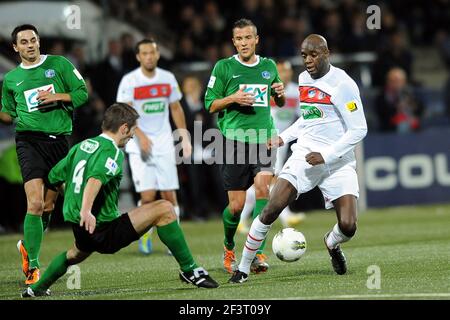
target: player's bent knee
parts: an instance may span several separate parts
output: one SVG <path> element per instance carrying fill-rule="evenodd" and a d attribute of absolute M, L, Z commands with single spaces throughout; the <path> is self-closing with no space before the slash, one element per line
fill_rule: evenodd
<path fill-rule="evenodd" d="M 345 236 L 352 237 L 356 233 L 357 227 L 356 220 L 352 219 L 342 219 L 339 223 L 339 228 Z"/>
<path fill-rule="evenodd" d="M 42 215 L 42 214 L 44 210 L 44 202 L 41 200 L 35 199 L 37 200 L 33 199 L 28 202 L 28 212 L 35 214 Z"/>
<path fill-rule="evenodd" d="M 157 210 L 158 217 L 157 218 L 156 225 L 160 226 L 165 225 L 177 220 L 177 217 L 173 206 L 169 201 L 165 200 L 160 200 L 154 205 L 158 206 L 154 209 Z"/>
<path fill-rule="evenodd" d="M 229 210 L 231 214 L 235 215 L 239 215 L 242 211 L 244 207 L 245 203 L 243 201 L 242 203 L 239 201 L 231 201 L 229 205 Z"/>

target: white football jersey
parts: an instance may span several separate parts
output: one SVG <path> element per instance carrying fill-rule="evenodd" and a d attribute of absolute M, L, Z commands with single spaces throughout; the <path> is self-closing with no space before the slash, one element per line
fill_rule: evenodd
<path fill-rule="evenodd" d="M 285 143 L 298 139 L 292 147 L 293 153 L 297 149 L 308 150 L 312 152 L 320 152 L 326 164 L 334 162 L 345 156 L 354 158 L 353 150 L 355 145 L 364 138 L 367 132 L 367 125 L 358 87 L 345 71 L 331 65 L 329 72 L 319 79 L 313 79 L 306 70 L 299 75 L 300 108 L 301 116 L 297 121 L 280 135 Z"/>
<path fill-rule="evenodd" d="M 274 124 L 279 133 L 280 133 L 286 129 L 295 122 L 299 115 L 299 95 L 298 86 L 293 82 L 289 82 L 285 88 L 285 105 L 282 107 L 278 107 L 274 101 L 272 97 L 271 102 L 271 114 L 274 121 Z"/>
<path fill-rule="evenodd" d="M 170 112 L 169 105 L 181 99 L 182 95 L 174 75 L 170 72 L 160 68 L 156 68 L 154 77 L 150 78 L 144 75 L 140 67 L 125 75 L 122 79 L 119 86 L 116 101 L 126 103 L 131 103 L 141 117 L 138 120 L 138 127 L 153 141 L 152 154 L 164 154 L 168 152 L 173 152 L 174 146 L 172 132 L 169 117 Z M 131 139 L 126 146 L 126 152 L 131 153 L 140 153 L 140 149 L 136 139 Z"/>

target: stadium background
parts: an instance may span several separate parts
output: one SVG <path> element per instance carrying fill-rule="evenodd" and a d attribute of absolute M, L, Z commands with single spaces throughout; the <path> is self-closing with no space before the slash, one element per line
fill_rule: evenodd
<path fill-rule="evenodd" d="M 0 82 L 5 73 L 16 66 L 18 58 L 11 48 L 10 32 L 19 23 L 34 23 L 41 34 L 41 53 L 66 55 L 77 67 L 90 86 L 89 104 L 77 110 L 71 144 L 99 133 L 102 113 L 114 100 L 119 82 L 123 74 L 137 67 L 133 50 L 134 44 L 145 36 L 153 36 L 160 44 L 162 57 L 159 66 L 174 71 L 185 96 L 202 96 L 213 65 L 219 59 L 234 54 L 231 38 L 231 25 L 238 18 L 245 17 L 253 20 L 258 27 L 260 42 L 256 53 L 278 59 L 290 60 L 294 68 L 294 83 L 299 72 L 304 70 L 298 51 L 301 42 L 308 33 L 318 33 L 326 36 L 332 55 L 332 63 L 345 69 L 359 85 L 370 132 L 358 152 L 362 197 L 361 208 L 450 202 L 449 143 L 450 80 L 448 71 L 450 66 L 450 3 L 446 1 L 342 1 L 248 0 L 243 2 L 217 1 L 194 1 L 99 0 L 95 1 L 28 1 L 0 2 Z M 227 202 L 217 167 L 204 165 L 179 165 L 180 188 L 178 195 L 184 219 L 203 220 L 218 216 Z M 2 204 L 0 219 L 0 232 L 18 232 L 27 208 L 15 152 L 13 127 L 0 124 L 0 196 Z M 203 108 L 184 100 L 182 101 L 190 131 L 194 120 L 203 119 L 203 130 L 215 126 L 215 118 L 205 112 Z M 393 67 L 401 67 L 407 74 L 407 83 L 401 88 L 398 100 L 391 101 L 393 87 L 386 87 L 386 76 Z M 323 207 L 320 195 L 316 190 L 292 204 L 295 210 L 309 210 Z M 125 210 L 132 207 L 136 197 L 130 179 L 126 176 L 122 184 L 121 208 Z M 380 9 L 380 29 L 368 29 L 366 23 L 371 14 L 366 12 L 368 5 L 377 4 Z M 71 5 L 80 9 L 80 26 L 70 25 L 70 20 L 76 12 Z M 199 85 L 184 86 L 186 77 L 198 79 Z M 61 215 L 54 215 L 52 226 L 62 225 Z M 390 107 L 394 109 L 394 113 L 387 112 Z"/>

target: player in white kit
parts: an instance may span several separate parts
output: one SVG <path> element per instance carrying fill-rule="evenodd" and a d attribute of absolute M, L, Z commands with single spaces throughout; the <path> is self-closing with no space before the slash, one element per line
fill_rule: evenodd
<path fill-rule="evenodd" d="M 318 186 L 324 196 L 326 208 L 335 208 L 338 222 L 323 238 L 331 259 L 332 267 L 337 274 L 345 274 L 347 270 L 346 259 L 339 245 L 350 240 L 356 232 L 357 211 L 356 201 L 359 194 L 354 147 L 367 135 L 367 125 L 357 85 L 343 70 L 329 64 L 329 52 L 325 38 L 319 35 L 311 34 L 302 42 L 301 54 L 307 70 L 299 75 L 299 81 L 301 116 L 294 124 L 277 137 L 268 141 L 268 148 L 276 147 L 297 139 L 297 143 L 292 148 L 293 153 L 285 164 L 271 193 L 269 201 L 259 217 L 254 219 L 245 244 L 239 268 L 230 279 L 230 283 L 242 283 L 248 279 L 251 263 L 260 244 L 265 238 L 273 223 L 286 205 L 293 201 L 300 195 Z"/>
<path fill-rule="evenodd" d="M 127 145 L 125 150 L 129 155 L 129 160 L 135 189 L 141 196 L 141 205 L 154 201 L 159 190 L 162 198 L 172 203 L 179 219 L 179 209 L 177 201 L 176 192 L 179 186 L 176 164 L 174 141 L 169 118 L 169 112 L 177 128 L 185 130 L 179 130 L 182 140 L 183 157 L 189 157 L 192 149 L 186 127 L 184 112 L 180 103 L 182 95 L 175 77 L 171 72 L 157 67 L 160 55 L 157 43 L 151 39 L 144 39 L 136 44 L 136 57 L 140 64 L 138 68 L 130 72 L 123 77 L 118 88 L 117 101 L 130 104 L 137 110 L 140 116 L 136 133 L 137 139 L 131 140 Z M 139 250 L 147 254 L 152 252 L 151 229 L 147 234 L 143 235 L 139 242 Z"/>
<path fill-rule="evenodd" d="M 299 96 L 298 85 L 292 81 L 293 72 L 291 63 L 286 60 L 279 60 L 276 64 L 281 81 L 285 84 L 285 105 L 279 108 L 271 98 L 271 115 L 278 133 L 282 132 L 294 123 L 299 116 Z M 255 189 L 253 185 L 246 191 L 246 201 L 241 213 L 241 219 L 238 227 L 238 231 L 244 234 L 248 233 L 248 222 L 252 215 L 256 200 Z M 277 149 L 277 153 L 274 173 L 276 173 L 272 181 L 272 186 L 286 161 L 289 150 L 289 145 L 285 144 Z M 296 224 L 304 219 L 304 214 L 293 214 L 287 206 L 281 214 L 280 218 L 284 227 L 290 226 L 291 224 Z"/>

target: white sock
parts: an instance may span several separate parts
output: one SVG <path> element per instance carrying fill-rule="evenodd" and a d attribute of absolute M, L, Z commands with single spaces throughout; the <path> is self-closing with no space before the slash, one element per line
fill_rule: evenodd
<path fill-rule="evenodd" d="M 280 220 L 284 228 L 287 228 L 288 226 L 288 221 L 289 217 L 293 214 L 291 210 L 290 211 L 289 206 L 286 206 L 280 214 Z"/>
<path fill-rule="evenodd" d="M 244 207 L 241 213 L 240 221 L 243 223 L 251 219 L 253 211 L 256 201 L 255 188 L 253 184 L 252 186 L 247 189 L 246 194 L 246 199 Z"/>
<path fill-rule="evenodd" d="M 261 222 L 258 215 L 253 221 L 245 243 L 240 264 L 239 265 L 239 270 L 247 274 L 247 276 L 250 272 L 250 267 L 252 262 L 256 255 L 256 253 L 260 246 L 262 242 L 266 237 L 272 225 L 266 225 Z"/>
<path fill-rule="evenodd" d="M 174 210 L 176 214 L 178 223 L 180 223 L 180 209 L 178 205 L 176 206 L 174 206 Z"/>
<path fill-rule="evenodd" d="M 341 230 L 339 228 L 338 224 L 335 224 L 332 230 L 329 234 L 326 240 L 326 243 L 329 249 L 334 249 L 338 244 L 343 243 L 348 241 L 352 238 L 343 234 Z"/>

